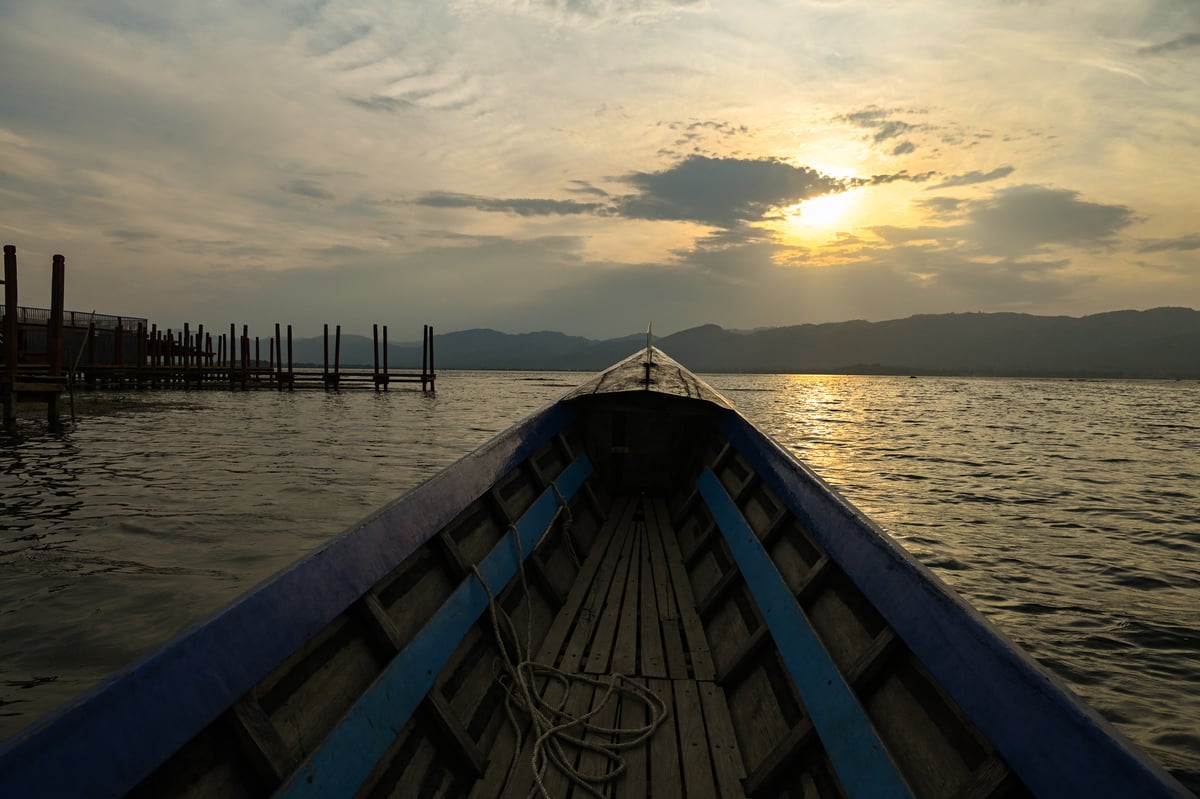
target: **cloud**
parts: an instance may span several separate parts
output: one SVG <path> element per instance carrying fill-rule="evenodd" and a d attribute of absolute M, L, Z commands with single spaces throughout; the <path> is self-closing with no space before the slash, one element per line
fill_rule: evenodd
<path fill-rule="evenodd" d="M 915 151 L 916 147 L 912 142 L 906 140 L 895 147 L 892 151 L 892 155 L 899 155 L 911 153 Z"/>
<path fill-rule="evenodd" d="M 906 169 L 892 174 L 882 174 L 874 175 L 868 179 L 852 179 L 847 182 L 853 186 L 872 185 L 883 185 L 896 182 L 908 182 L 919 183 L 928 181 L 938 173 L 931 171 L 922 173 L 910 174 Z"/>
<path fill-rule="evenodd" d="M 1200 32 L 1184 35 L 1168 41 L 1159 44 L 1143 47 L 1138 50 L 1139 54 L 1150 55 L 1154 55 L 1171 52 L 1200 47 Z"/>
<path fill-rule="evenodd" d="M 367 252 L 361 248 L 348 245 L 331 245 L 331 246 L 320 248 L 309 248 L 308 252 L 324 257 L 335 258 L 342 258 L 355 257 L 363 255 Z"/>
<path fill-rule="evenodd" d="M 353 104 L 370 111 L 389 113 L 395 113 L 414 106 L 411 102 L 398 98 L 376 94 L 368 98 L 354 97 L 346 98 Z"/>
<path fill-rule="evenodd" d="M 723 228 L 735 228 L 740 222 L 760 220 L 772 207 L 790 205 L 815 197 L 844 190 L 848 186 L 844 182 L 803 166 L 795 166 L 774 158 L 749 159 L 691 156 L 669 168 L 654 173 L 640 172 L 629 174 L 622 180 L 638 189 L 640 193 L 620 199 L 619 213 L 626 218 L 691 221 Z"/>
<path fill-rule="evenodd" d="M 1006 177 L 1015 171 L 1015 167 L 1006 165 L 992 170 L 986 173 L 975 170 L 959 175 L 949 176 L 937 185 L 930 187 L 931 190 L 941 188 L 970 185 L 992 181 Z"/>
<path fill-rule="evenodd" d="M 796 166 L 774 158 L 749 159 L 712 157 L 692 155 L 659 172 L 634 172 L 619 179 L 638 190 L 634 193 L 615 197 L 585 181 L 573 180 L 568 190 L 606 198 L 605 203 L 539 198 L 494 198 L 455 192 L 429 192 L 417 198 L 414 204 L 436 208 L 470 208 L 483 211 L 511 213 L 523 216 L 551 216 L 589 214 L 641 220 L 691 221 L 726 230 L 732 239 L 740 242 L 761 237 L 747 230 L 745 224 L 760 221 L 773 209 L 857 186 L 903 180 L 924 180 L 927 176 L 910 176 L 905 172 L 857 180 L 840 180 L 803 166 Z"/>
<path fill-rule="evenodd" d="M 917 202 L 918 207 L 926 208 L 938 215 L 945 216 L 952 216 L 959 210 L 964 203 L 964 201 L 957 198 L 947 197 L 935 197 Z"/>
<path fill-rule="evenodd" d="M 1077 284 L 1090 278 L 1066 278 L 1063 273 L 1070 263 L 1068 259 L 1046 260 L 1005 259 L 998 262 L 977 262 L 967 261 L 943 265 L 933 278 L 941 285 L 972 297 L 983 299 L 995 306 L 1019 306 L 1032 300 L 1043 302 L 1049 299 L 1063 298 L 1071 294 Z"/>
<path fill-rule="evenodd" d="M 507 212 L 527 217 L 538 216 L 593 214 L 603 212 L 608 206 L 597 203 L 584 203 L 571 200 L 524 198 L 512 199 L 490 198 L 467 194 L 448 192 L 431 192 L 417 198 L 414 202 L 422 206 L 438 208 L 469 208 L 490 212 Z"/>
<path fill-rule="evenodd" d="M 135 243 L 158 238 L 157 234 L 151 232 L 134 230 L 122 230 L 111 230 L 105 231 L 105 235 L 124 243 Z"/>
<path fill-rule="evenodd" d="M 297 179 L 285 184 L 281 184 L 277 187 L 282 191 L 289 193 L 311 198 L 325 200 L 334 199 L 334 195 L 310 180 L 304 179 Z"/>
<path fill-rule="evenodd" d="M 1136 220 L 1132 209 L 1123 205 L 1110 205 L 1081 201 L 1078 192 L 1033 185 L 1022 185 L 998 191 L 989 199 L 968 204 L 967 222 L 962 231 L 964 238 L 973 241 L 985 250 L 1001 255 L 1012 256 L 1034 252 L 1047 245 L 1062 244 L 1096 248 L 1110 246 L 1117 233 Z"/>
<path fill-rule="evenodd" d="M 1153 241 L 1138 248 L 1138 253 L 1150 253 L 1172 251 L 1189 251 L 1200 250 L 1200 232 L 1176 238 Z"/>
<path fill-rule="evenodd" d="M 857 127 L 874 131 L 873 140 L 878 143 L 899 137 L 911 131 L 920 130 L 918 126 L 891 117 L 898 109 L 884 109 L 873 105 L 866 108 L 840 116 L 837 120 L 846 122 Z"/>

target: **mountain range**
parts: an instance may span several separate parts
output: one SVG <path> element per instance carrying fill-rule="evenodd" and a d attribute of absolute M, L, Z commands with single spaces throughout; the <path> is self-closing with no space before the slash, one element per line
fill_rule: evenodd
<path fill-rule="evenodd" d="M 656 345 L 693 371 L 712 373 L 729 372 L 886 374 L 941 374 L 1009 376 L 1200 378 L 1200 311 L 1184 308 L 1159 308 L 1145 311 L 1118 311 L 1078 317 L 998 313 L 962 313 L 918 316 L 879 322 L 855 321 L 733 331 L 710 324 L 655 338 Z M 513 334 L 477 329 L 438 334 L 434 340 L 437 369 L 599 370 L 646 345 L 645 333 L 600 341 L 551 331 Z M 372 366 L 372 339 L 363 336 L 342 335 L 340 351 L 341 366 Z M 388 346 L 389 367 L 394 370 L 420 368 L 421 344 L 402 342 Z M 324 340 L 317 337 L 295 340 L 295 362 L 321 364 Z"/>

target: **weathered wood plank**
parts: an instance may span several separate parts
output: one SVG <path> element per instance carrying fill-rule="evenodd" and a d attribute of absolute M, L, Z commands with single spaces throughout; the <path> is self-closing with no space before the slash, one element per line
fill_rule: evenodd
<path fill-rule="evenodd" d="M 673 681 L 675 706 L 678 722 L 683 780 L 688 799 L 717 799 L 717 793 L 700 697 L 696 682 L 689 680 Z"/>
<path fill-rule="evenodd" d="M 724 693 L 718 686 L 710 682 L 700 682 L 698 686 L 707 730 L 709 750 L 721 799 L 740 799 L 745 793 L 741 780 L 745 775 L 744 765 L 737 742 Z"/>
<path fill-rule="evenodd" d="M 663 641 L 667 674 L 672 679 L 686 679 L 688 675 L 688 667 L 679 626 L 679 616 L 674 592 L 671 585 L 670 571 L 666 561 L 666 553 L 662 537 L 654 527 L 647 530 L 647 540 L 650 547 L 650 563 L 655 591 L 659 622 L 658 626 Z"/>
<path fill-rule="evenodd" d="M 664 702 L 668 715 L 662 726 L 650 740 L 650 753 L 649 769 L 650 795 L 657 797 L 667 797 L 678 796 L 682 785 L 678 741 L 678 720 L 675 712 L 672 682 L 665 680 L 652 679 L 648 681 L 648 686 L 652 693 Z"/>
<path fill-rule="evenodd" d="M 641 563 L 640 577 L 641 653 L 641 674 L 647 677 L 663 678 L 667 676 L 661 628 L 662 624 L 659 618 L 654 578 L 651 561 L 652 545 L 648 535 L 642 537 L 642 546 L 639 556 Z"/>
<path fill-rule="evenodd" d="M 584 670 L 588 673 L 597 674 L 606 673 L 611 660 L 617 625 L 621 612 L 629 570 L 633 560 L 632 555 L 637 539 L 638 524 L 636 520 L 629 531 L 614 568 L 613 578 L 609 586 L 602 605 L 598 609 L 600 617 L 596 626 L 590 649 Z"/>
<path fill-rule="evenodd" d="M 595 583 L 600 581 L 600 570 L 610 559 L 605 557 L 611 547 L 619 547 L 622 538 L 617 534 L 633 515 L 635 502 L 631 499 L 620 500 L 599 534 L 597 541 L 585 561 L 578 579 L 574 583 L 564 605 L 557 615 L 541 645 L 538 657 L 539 663 L 556 664 L 564 644 L 572 631 L 585 600 L 594 589 Z"/>
<path fill-rule="evenodd" d="M 612 796 L 616 799 L 644 799 L 648 794 L 648 753 L 652 742 L 648 740 L 624 752 L 626 770 L 613 787 Z M 648 721 L 648 709 L 642 701 L 625 696 L 620 704 L 619 725 L 624 729 L 635 729 L 643 727 Z M 640 685 L 645 686 L 645 680 L 636 680 Z M 662 732 L 661 727 L 657 734 Z"/>
<path fill-rule="evenodd" d="M 286 745 L 274 724 L 258 702 L 248 695 L 232 705 L 232 711 L 243 746 L 258 771 L 270 782 L 277 784 L 295 769 L 300 759 L 297 753 Z"/>
<path fill-rule="evenodd" d="M 590 684 L 582 682 L 572 682 L 565 706 L 565 713 L 571 717 L 578 718 L 586 714 L 590 707 L 596 691 L 604 689 L 596 689 Z M 550 796 L 555 797 L 567 796 L 571 783 L 568 776 L 551 763 L 546 769 L 544 780 L 545 787 Z M 566 745 L 564 752 L 566 763 L 578 767 L 580 750 Z M 529 783 L 522 784 L 519 780 L 515 781 L 516 786 L 524 788 L 524 793 L 513 795 L 513 799 L 524 799 L 533 784 L 532 779 Z M 571 728 L 570 733 L 577 736 L 581 731 L 577 728 Z"/>
<path fill-rule="evenodd" d="M 464 725 L 446 701 L 441 691 L 435 686 L 428 694 L 422 706 L 423 713 L 433 721 L 434 727 L 441 732 L 444 739 L 449 743 L 461 766 L 458 770 L 468 770 L 476 776 L 481 776 L 486 772 L 487 758 L 468 733 Z"/>
<path fill-rule="evenodd" d="M 696 604 L 674 533 L 666 517 L 667 513 L 664 500 L 658 499 L 650 502 L 656 527 L 662 539 L 671 580 L 677 602 L 695 678 L 699 680 L 713 680 L 715 675 L 712 660 L 704 630 L 696 611 Z M 652 518 L 648 512 L 647 519 Z"/>
<path fill-rule="evenodd" d="M 790 766 L 800 750 L 809 745 L 815 738 L 815 730 L 809 718 L 806 717 L 794 725 L 747 777 L 745 783 L 745 792 L 749 795 L 754 795 L 773 782 Z"/>
<path fill-rule="evenodd" d="M 640 605 L 639 600 L 640 574 L 645 534 L 645 527 L 640 527 L 636 530 L 635 539 L 630 554 L 630 563 L 624 591 L 623 602 L 613 652 L 611 667 L 612 673 L 630 676 L 640 673 L 638 666 L 638 628 Z"/>
<path fill-rule="evenodd" d="M 616 727 L 621 694 L 615 693 L 604 702 L 607 691 L 607 686 L 597 686 L 594 691 L 592 704 L 588 712 L 596 712 L 590 721 L 599 728 L 610 729 Z M 616 768 L 616 764 L 603 754 L 586 749 L 581 752 L 578 766 L 580 774 L 586 777 L 602 777 Z M 586 742 L 599 745 L 610 745 L 613 741 L 613 734 L 594 731 L 590 731 L 583 737 Z M 611 792 L 613 783 L 609 782 L 589 783 L 606 794 Z"/>

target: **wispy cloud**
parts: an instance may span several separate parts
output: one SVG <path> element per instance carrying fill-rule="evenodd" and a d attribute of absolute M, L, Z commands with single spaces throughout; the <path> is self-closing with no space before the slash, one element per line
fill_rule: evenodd
<path fill-rule="evenodd" d="M 433 192 L 417 197 L 414 202 L 419 205 L 434 208 L 468 208 L 489 212 L 511 213 L 521 216 L 548 216 L 586 214 L 593 214 L 603 211 L 607 206 L 596 203 L 583 203 L 571 200 L 540 199 L 530 198 L 510 199 L 490 198 L 473 195 L 448 192 Z"/>
<path fill-rule="evenodd" d="M 1149 253 L 1173 251 L 1191 251 L 1200 250 L 1200 232 L 1189 235 L 1168 239 L 1154 241 L 1144 244 L 1137 249 L 1139 253 Z"/>
<path fill-rule="evenodd" d="M 1005 165 L 985 173 L 978 170 L 973 170 L 963 174 L 949 176 L 934 186 L 930 187 L 930 190 L 950 187 L 971 185 L 993 181 L 1006 177 L 1015 171 L 1015 167 Z"/>
<path fill-rule="evenodd" d="M 334 199 L 334 195 L 313 181 L 306 179 L 297 179 L 280 185 L 279 189 L 284 192 L 315 199 L 325 200 Z"/>
<path fill-rule="evenodd" d="M 1192 49 L 1200 46 L 1200 32 L 1187 34 L 1161 43 L 1140 48 L 1138 52 L 1144 55 L 1154 55 Z"/>

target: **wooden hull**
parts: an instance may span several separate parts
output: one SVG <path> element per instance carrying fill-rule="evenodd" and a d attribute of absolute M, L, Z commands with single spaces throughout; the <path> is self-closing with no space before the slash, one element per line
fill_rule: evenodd
<path fill-rule="evenodd" d="M 595 795 L 546 759 L 526 714 L 507 710 L 505 664 L 529 653 L 525 685 L 543 697 L 553 724 L 565 713 L 587 717 L 594 729 L 567 728 L 587 745 L 560 749 L 566 764 L 588 776 L 620 768 L 612 780 L 593 783 L 600 795 L 637 797 L 822 796 L 1016 797 L 1021 796 L 1187 796 L 1187 791 L 1036 665 L 862 515 L 681 367 L 656 352 L 634 356 L 380 511 L 77 703 L 11 741 L 0 752 L 0 796 L 526 796 L 534 789 L 554 797 Z"/>

